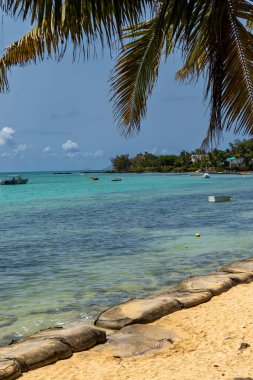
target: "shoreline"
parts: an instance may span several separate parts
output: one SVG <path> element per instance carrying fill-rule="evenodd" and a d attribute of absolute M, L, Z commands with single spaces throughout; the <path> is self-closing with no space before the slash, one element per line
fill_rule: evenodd
<path fill-rule="evenodd" d="M 88 350 L 97 345 L 102 343 L 96 354 L 104 356 L 104 350 L 106 357 L 109 343 L 109 357 L 120 358 L 139 355 L 154 350 L 156 354 L 158 348 L 166 350 L 165 342 L 169 342 L 171 346 L 169 350 L 176 348 L 180 341 L 185 341 L 181 334 L 167 331 L 171 326 L 171 320 L 175 315 L 194 314 L 194 309 L 202 307 L 208 309 L 208 305 L 216 304 L 220 298 L 214 296 L 225 295 L 227 291 L 233 288 L 229 294 L 236 289 L 238 284 L 253 289 L 253 257 L 240 261 L 225 265 L 219 271 L 203 276 L 191 277 L 183 281 L 172 290 L 151 296 L 145 299 L 133 299 L 106 310 L 97 317 L 95 324 L 103 328 L 119 330 L 119 333 L 111 331 L 109 333 L 95 327 L 89 327 L 85 324 L 43 330 L 0 350 L 0 380 L 15 379 L 25 372 L 51 364 L 59 360 L 69 358 L 76 352 Z M 240 295 L 237 301 L 237 309 L 240 301 L 249 304 L 248 299 Z M 153 331 L 153 327 L 149 326 L 162 326 L 163 329 Z M 225 307 L 235 308 L 234 304 L 225 305 Z M 217 312 L 216 319 L 220 315 L 218 306 Z M 223 323 L 228 320 L 225 314 Z M 248 342 L 245 348 L 251 347 Z M 163 320 L 168 321 L 163 325 Z M 82 379 L 80 376 L 74 379 Z M 207 311 L 206 316 L 211 314 Z M 252 302 L 253 296 L 250 292 Z"/>
<path fill-rule="evenodd" d="M 61 380 L 65 378 L 73 380 L 93 379 L 98 380 L 152 380 L 194 380 L 198 379 L 213 380 L 223 379 L 228 380 L 251 380 L 253 375 L 253 366 L 252 362 L 253 346 L 252 314 L 253 308 L 253 283 L 237 286 L 205 303 L 189 309 L 183 309 L 154 322 L 151 326 L 172 330 L 177 336 L 173 345 L 140 355 L 127 358 L 118 358 L 106 351 L 99 351 L 95 348 L 89 351 L 77 353 L 67 360 L 23 374 L 23 380 Z"/>

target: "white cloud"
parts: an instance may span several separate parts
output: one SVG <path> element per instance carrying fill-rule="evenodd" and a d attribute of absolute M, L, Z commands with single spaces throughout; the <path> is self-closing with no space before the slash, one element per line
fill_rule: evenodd
<path fill-rule="evenodd" d="M 5 152 L 1 154 L 1 157 L 11 157 L 11 155 L 9 153 Z"/>
<path fill-rule="evenodd" d="M 50 152 L 51 151 L 51 147 L 50 146 L 47 146 L 43 149 L 43 153 L 47 153 L 46 154 Z"/>
<path fill-rule="evenodd" d="M 14 152 L 18 153 L 21 152 L 25 152 L 29 147 L 28 145 L 24 144 L 20 144 L 17 146 L 18 147 L 14 149 Z"/>
<path fill-rule="evenodd" d="M 102 157 L 104 155 L 104 151 L 101 149 L 99 149 L 94 152 L 94 157 Z"/>
<path fill-rule="evenodd" d="M 13 150 L 12 156 L 14 157 L 18 155 L 23 158 L 24 158 L 24 154 L 27 150 L 31 148 L 31 146 L 26 144 L 20 144 L 14 149 Z"/>
<path fill-rule="evenodd" d="M 98 149 L 94 152 L 84 152 L 83 155 L 85 157 L 94 157 L 92 158 L 102 157 L 104 155 L 104 151 L 102 149 Z"/>
<path fill-rule="evenodd" d="M 72 157 L 76 155 L 80 152 L 79 149 L 79 147 L 77 143 L 72 141 L 73 140 L 67 140 L 66 142 L 62 144 L 62 147 L 65 152 L 66 152 L 68 157 Z"/>
<path fill-rule="evenodd" d="M 8 143 L 10 143 L 14 141 L 15 130 L 13 128 L 7 127 L 5 127 L 0 130 L 0 146 L 2 146 Z"/>
<path fill-rule="evenodd" d="M 77 143 L 76 143 L 71 140 L 67 140 L 66 142 L 62 144 L 62 148 L 67 152 L 69 152 L 74 153 L 79 151 L 79 147 Z"/>
<path fill-rule="evenodd" d="M 15 149 L 14 149 L 10 152 L 5 152 L 1 154 L 1 157 L 5 157 L 13 159 L 14 158 L 18 156 L 21 158 L 24 158 L 24 154 L 27 150 L 31 148 L 31 145 L 24 144 L 20 144 L 18 145 L 17 145 Z"/>

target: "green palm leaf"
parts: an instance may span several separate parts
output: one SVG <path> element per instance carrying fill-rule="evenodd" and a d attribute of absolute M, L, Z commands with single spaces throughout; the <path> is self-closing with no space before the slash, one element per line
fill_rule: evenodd
<path fill-rule="evenodd" d="M 102 31 L 103 27 L 108 35 L 115 32 L 115 28 L 119 32 L 120 28 L 127 23 L 131 24 L 137 22 L 143 14 L 144 8 L 152 4 L 153 0 L 67 0 L 0 0 L 0 7 L 5 11 L 14 15 L 20 16 L 24 19 L 31 19 L 32 24 L 35 20 L 40 28 L 45 20 L 49 23 L 53 21 L 54 28 L 60 31 L 64 25 L 70 21 L 80 23 L 85 14 L 87 24 L 93 25 L 93 28 Z"/>
<path fill-rule="evenodd" d="M 147 108 L 147 101 L 152 92 L 157 79 L 160 62 L 163 54 L 165 58 L 169 55 L 177 41 L 181 38 L 183 27 L 182 19 L 186 20 L 190 13 L 187 4 L 187 0 L 168 0 L 161 3 L 157 10 L 156 14 L 152 20 L 138 24 L 125 30 L 123 38 L 128 41 L 124 44 L 111 77 L 111 90 L 113 94 L 112 99 L 114 103 L 113 109 L 114 113 L 114 117 L 122 134 L 127 136 L 140 130 L 141 119 L 145 117 Z"/>
<path fill-rule="evenodd" d="M 252 20 L 253 14 L 253 7 L 248 1 L 225 0 L 222 2 L 205 2 L 209 3 L 205 10 L 200 9 L 196 19 L 195 27 L 187 37 L 186 42 L 183 42 L 183 49 L 185 62 L 182 68 L 178 72 L 176 78 L 181 80 L 198 81 L 199 75 L 203 74 L 206 78 L 206 85 L 205 98 L 210 100 L 210 121 L 208 130 L 205 138 L 203 142 L 204 147 L 213 141 L 218 141 L 222 131 L 233 129 L 235 133 L 253 134 L 253 38 L 251 33 L 246 29 L 244 20 Z"/>
<path fill-rule="evenodd" d="M 134 40 L 129 42 L 124 46 L 113 73 L 111 77 L 111 81 L 113 93 L 114 107 L 114 118 L 119 121 L 119 126 L 123 134 L 127 135 L 139 130 L 140 124 L 140 119 L 145 116 L 146 110 L 146 102 L 148 97 L 151 93 L 158 74 L 158 67 L 161 57 L 162 49 L 164 45 L 164 37 L 163 33 L 157 33 L 157 19 L 136 25 L 135 29 L 127 30 L 125 38 L 134 38 Z"/>
<path fill-rule="evenodd" d="M 28 17 L 32 11 L 31 19 L 39 21 L 37 26 L 27 33 L 23 37 L 6 48 L 3 55 L 0 59 L 0 91 L 8 90 L 7 72 L 15 65 L 23 66 L 31 62 L 35 63 L 51 56 L 53 52 L 57 60 L 61 59 L 64 55 L 68 43 L 72 41 L 74 49 L 73 58 L 79 57 L 76 53 L 81 52 L 88 58 L 91 46 L 95 49 L 95 40 L 99 39 L 104 46 L 105 40 L 111 48 L 112 39 L 117 36 L 122 25 L 127 22 L 129 23 L 138 21 L 144 11 L 143 5 L 151 3 L 151 0 L 133 0 L 135 1 L 124 0 L 119 3 L 117 0 L 73 0 L 64 2 L 57 0 L 14 0 L 0 2 L 2 8 L 14 14 L 22 14 L 24 18 Z"/>
<path fill-rule="evenodd" d="M 54 34 L 47 29 L 47 32 L 44 31 L 43 24 L 41 28 L 36 27 L 32 29 L 29 33 L 25 34 L 21 39 L 10 45 L 6 47 L 4 55 L 0 59 L 0 91 L 4 92 L 8 91 L 9 87 L 8 83 L 7 74 L 13 66 L 24 66 L 31 62 L 36 63 L 43 60 L 45 56 L 50 57 L 52 52 L 53 52 L 57 59 L 61 59 L 65 51 L 66 47 L 67 40 L 59 37 L 57 34 Z"/>

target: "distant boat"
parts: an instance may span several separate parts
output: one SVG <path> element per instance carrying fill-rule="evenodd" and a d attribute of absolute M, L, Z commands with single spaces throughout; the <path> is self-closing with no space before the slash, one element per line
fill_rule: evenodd
<path fill-rule="evenodd" d="M 231 200 L 232 196 L 226 195 L 211 195 L 213 196 L 208 196 L 208 201 L 211 202 L 225 202 Z"/>
<path fill-rule="evenodd" d="M 74 173 L 71 172 L 55 172 L 52 174 L 59 175 L 69 175 Z"/>
<path fill-rule="evenodd" d="M 202 175 L 201 171 L 197 170 L 197 171 L 190 173 L 190 176 L 201 176 Z"/>
<path fill-rule="evenodd" d="M 112 181 L 122 181 L 122 177 L 116 177 L 118 178 L 113 178 Z"/>
<path fill-rule="evenodd" d="M 93 180 L 99 180 L 99 178 L 97 177 L 91 177 L 88 179 Z"/>
<path fill-rule="evenodd" d="M 2 185 L 15 185 L 26 184 L 28 182 L 28 178 L 23 178 L 20 176 L 15 176 L 11 179 L 1 180 L 0 183 Z"/>
<path fill-rule="evenodd" d="M 210 178 L 209 172 L 208 174 L 207 172 L 203 174 L 203 178 L 208 179 Z"/>

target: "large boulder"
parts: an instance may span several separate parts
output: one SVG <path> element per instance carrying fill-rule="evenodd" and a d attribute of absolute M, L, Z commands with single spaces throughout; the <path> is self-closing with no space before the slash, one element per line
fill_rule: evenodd
<path fill-rule="evenodd" d="M 144 324 L 152 322 L 164 316 L 174 312 L 181 309 L 180 303 L 174 299 L 169 297 L 160 297 L 152 299 L 153 298 L 141 299 L 135 299 L 122 303 L 103 312 L 99 315 L 95 322 L 95 325 L 107 328 L 114 329 L 118 330 L 126 326 L 139 323 Z"/>
<path fill-rule="evenodd" d="M 13 380 L 17 378 L 21 375 L 21 367 L 20 363 L 13 359 L 1 359 L 0 362 L 0 380 Z"/>
<path fill-rule="evenodd" d="M 210 292 L 214 295 L 218 295 L 226 291 L 235 285 L 235 282 L 225 273 L 220 273 L 212 273 L 208 275 L 199 276 L 195 277 L 191 277 L 183 281 L 177 286 L 173 289 L 181 292 L 183 291 L 189 292 L 206 292 L 206 291 Z"/>
<path fill-rule="evenodd" d="M 94 328 L 88 326 L 83 324 L 78 324 L 72 327 L 62 328 L 63 327 L 56 328 L 52 328 L 40 331 L 27 338 L 27 340 L 41 340 L 50 338 L 51 339 L 55 339 L 69 346 L 73 352 L 77 352 L 87 350 L 93 347 L 98 344 L 106 342 L 106 334 L 104 331 Z"/>

